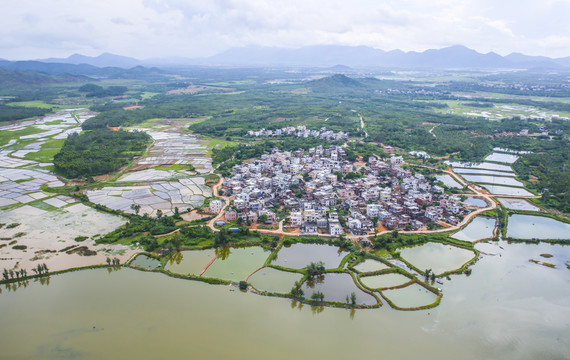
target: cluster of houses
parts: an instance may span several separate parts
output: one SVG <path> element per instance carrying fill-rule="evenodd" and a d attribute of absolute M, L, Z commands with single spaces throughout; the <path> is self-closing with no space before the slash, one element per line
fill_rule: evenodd
<path fill-rule="evenodd" d="M 285 135 L 301 137 L 303 138 L 314 137 L 329 141 L 336 141 L 346 139 L 348 139 L 348 134 L 341 131 L 337 132 L 331 130 L 327 130 L 324 126 L 319 130 L 310 130 L 305 127 L 307 126 L 299 126 L 295 127 L 287 127 L 274 130 L 267 130 L 263 128 L 257 131 L 248 131 L 247 136 L 262 137 L 281 136 Z"/>
<path fill-rule="evenodd" d="M 255 222 L 261 218 L 268 224 L 279 220 L 274 210 L 290 210 L 288 227 L 299 228 L 302 233 L 329 233 L 335 236 L 343 233 L 362 234 L 374 232 L 375 228 L 381 225 L 389 229 L 421 229 L 431 222 L 442 221 L 453 224 L 459 223 L 460 216 L 470 212 L 462 204 L 459 197 L 446 194 L 443 188 L 433 184 L 421 174 L 412 175 L 411 171 L 401 168 L 405 160 L 400 156 L 393 156 L 387 159 L 369 158 L 368 164 L 357 169 L 352 162 L 345 160 L 346 153 L 341 146 L 318 146 L 307 151 L 301 149 L 292 152 L 273 149 L 271 153 L 262 155 L 260 159 L 232 167 L 232 178 L 223 179 L 224 193 L 233 199 L 230 208 L 225 213 L 225 221 L 241 220 Z M 218 206 L 221 211 L 222 203 L 212 201 L 209 207 Z"/>

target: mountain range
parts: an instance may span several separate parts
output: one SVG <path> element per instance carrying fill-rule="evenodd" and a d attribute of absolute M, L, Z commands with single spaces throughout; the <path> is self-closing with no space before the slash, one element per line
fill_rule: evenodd
<path fill-rule="evenodd" d="M 14 61 L 0 60 L 0 67 L 21 70 L 42 71 L 48 73 L 67 73 L 81 75 L 91 75 L 98 72 L 97 68 L 108 68 L 107 72 L 113 73 L 120 72 L 120 69 L 129 69 L 139 66 L 164 68 L 186 66 L 241 66 L 330 67 L 341 65 L 356 68 L 370 67 L 381 68 L 426 69 L 543 69 L 566 70 L 570 67 L 570 57 L 562 58 L 550 58 L 542 56 L 529 56 L 518 53 L 502 56 L 493 52 L 484 54 L 460 45 L 437 49 L 432 49 L 421 52 L 396 50 L 386 51 L 364 46 L 319 45 L 292 49 L 252 46 L 231 49 L 209 57 L 199 58 L 158 58 L 143 60 L 106 53 L 93 57 L 77 54 L 64 58 L 50 58 L 31 61 Z"/>

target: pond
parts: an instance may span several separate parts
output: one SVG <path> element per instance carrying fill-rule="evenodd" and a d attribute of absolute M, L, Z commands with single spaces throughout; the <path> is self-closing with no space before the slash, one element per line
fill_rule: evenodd
<path fill-rule="evenodd" d="M 537 207 L 533 205 L 526 200 L 522 199 L 510 198 L 498 198 L 499 202 L 503 205 L 508 209 L 519 210 L 540 211 L 540 208 Z"/>
<path fill-rule="evenodd" d="M 435 176 L 437 180 L 438 180 L 444 183 L 447 187 L 454 188 L 462 188 L 464 187 L 451 176 L 447 174 L 440 174 Z"/>
<path fill-rule="evenodd" d="M 307 299 L 310 299 L 312 294 L 317 291 L 323 292 L 325 301 L 334 301 L 344 303 L 346 303 L 346 296 L 350 298 L 352 293 L 354 292 L 356 296 L 356 303 L 364 305 L 373 305 L 377 303 L 377 300 L 371 295 L 362 291 L 355 284 L 350 274 L 343 273 L 327 273 L 327 274 L 310 279 L 304 282 L 302 288 Z"/>
<path fill-rule="evenodd" d="M 506 176 L 510 176 L 514 177 L 516 173 L 509 171 L 496 171 L 483 169 L 463 168 L 454 168 L 453 171 L 459 174 L 471 174 L 478 175 L 476 174 L 491 175 Z"/>
<path fill-rule="evenodd" d="M 383 295 L 385 296 L 397 306 L 401 308 L 412 308 L 419 307 L 431 304 L 437 299 L 437 295 L 418 284 L 412 284 L 403 288 L 397 289 L 382 290 Z"/>
<path fill-rule="evenodd" d="M 570 225 L 547 217 L 543 217 L 539 216 L 514 214 L 508 218 L 507 233 L 507 237 L 526 239 L 570 239 Z"/>
<path fill-rule="evenodd" d="M 484 256 L 474 265 L 471 276 L 453 276 L 441 286 L 445 293 L 439 306 L 429 310 L 406 312 L 393 310 L 386 304 L 378 309 L 353 311 L 342 309 L 326 308 L 321 312 L 307 305 L 301 306 L 287 299 L 230 291 L 236 287 L 210 285 L 200 282 L 171 278 L 162 274 L 125 269 L 109 273 L 106 269 L 78 271 L 44 278 L 42 282 L 30 280 L 26 286 L 0 285 L 0 323 L 11 325 L 0 327 L 3 359 L 108 359 L 121 358 L 144 359 L 193 357 L 206 359 L 239 358 L 241 353 L 249 359 L 270 358 L 276 360 L 313 357 L 334 359 L 359 357 L 378 358 L 379 348 L 385 358 L 437 360 L 444 358 L 474 359 L 566 359 L 570 351 L 570 331 L 567 323 L 570 318 L 570 273 L 564 264 L 570 261 L 570 246 L 545 244 L 521 244 L 502 241 L 493 244 L 478 243 L 475 247 L 492 246 L 497 256 Z M 554 255 L 548 261 L 558 265 L 554 269 L 528 262 L 544 253 Z"/>
<path fill-rule="evenodd" d="M 181 251 L 175 254 L 169 259 L 165 266 L 165 269 L 175 273 L 195 275 L 199 275 L 212 260 L 216 255 L 215 249 L 208 249 L 204 250 Z"/>
<path fill-rule="evenodd" d="M 130 265 L 136 266 L 148 269 L 154 269 L 160 267 L 161 265 L 160 261 L 156 259 L 143 254 L 136 256 L 136 258 L 132 261 L 131 261 Z"/>
<path fill-rule="evenodd" d="M 441 243 L 430 242 L 421 245 L 398 248 L 401 253 L 401 257 L 409 262 L 419 269 L 423 271 L 430 268 L 436 275 L 449 271 L 458 269 L 464 264 L 470 260 L 475 256 L 474 252 L 454 246 L 441 244 Z"/>
<path fill-rule="evenodd" d="M 336 268 L 340 265 L 341 260 L 349 253 L 346 251 L 334 246 L 314 244 L 305 244 L 297 243 L 290 246 L 291 247 L 283 246 L 277 256 L 273 261 L 272 264 L 296 269 L 302 269 L 312 262 L 323 261 L 327 269 Z"/>
<path fill-rule="evenodd" d="M 368 276 L 364 276 L 360 277 L 361 283 L 371 289 L 378 289 L 392 287 L 401 285 L 407 283 L 411 281 L 411 279 L 401 274 L 397 273 L 391 273 L 387 274 Z"/>
<path fill-rule="evenodd" d="M 271 292 L 283 293 L 284 294 L 290 292 L 296 281 L 300 281 L 303 275 L 299 273 L 290 272 L 278 270 L 270 267 L 265 267 L 255 273 L 250 277 L 248 282 L 252 284 L 256 289 Z"/>
<path fill-rule="evenodd" d="M 480 186 L 485 188 L 492 194 L 503 195 L 526 196 L 531 196 L 535 195 L 522 188 L 510 187 L 505 186 L 493 185 L 488 185 L 484 184 L 486 185 L 480 185 Z"/>
<path fill-rule="evenodd" d="M 492 238 L 494 229 L 496 224 L 496 220 L 492 218 L 479 217 L 475 217 L 467 226 L 460 231 L 452 235 L 453 238 L 460 240 L 472 242 L 484 239 Z"/>
<path fill-rule="evenodd" d="M 258 246 L 251 247 L 226 247 L 218 250 L 218 257 L 207 269 L 202 276 L 234 281 L 240 281 L 244 280 L 257 269 L 263 265 L 271 252 Z"/>
<path fill-rule="evenodd" d="M 478 163 L 471 163 L 449 162 L 445 162 L 447 163 L 453 167 L 473 169 L 485 169 L 492 170 L 505 171 L 512 172 L 512 168 L 510 166 L 506 165 L 502 165 L 488 162 Z"/>
<path fill-rule="evenodd" d="M 513 163 L 519 158 L 519 156 L 511 154 L 499 153 L 492 153 L 485 158 L 486 161 L 490 161 L 506 163 L 512 164 Z"/>
<path fill-rule="evenodd" d="M 353 267 L 357 270 L 362 273 L 368 272 L 372 272 L 390 268 L 389 266 L 379 261 L 371 259 L 366 259 L 365 261 Z"/>
<path fill-rule="evenodd" d="M 469 175 L 463 174 L 462 177 L 466 180 L 470 182 L 479 183 L 487 183 L 499 185 L 505 185 L 522 187 L 525 185 L 512 177 L 497 176 L 481 175 Z"/>
<path fill-rule="evenodd" d="M 463 202 L 465 203 L 473 206 L 480 207 L 486 207 L 487 205 L 486 201 L 480 198 L 473 197 L 469 197 Z"/>

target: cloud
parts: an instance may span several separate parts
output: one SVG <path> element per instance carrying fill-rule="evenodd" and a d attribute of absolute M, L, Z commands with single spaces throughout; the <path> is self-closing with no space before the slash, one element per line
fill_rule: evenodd
<path fill-rule="evenodd" d="M 144 58 L 160 56 L 207 56 L 235 46 L 258 45 L 296 48 L 302 46 L 323 44 L 365 45 L 383 49 L 423 50 L 457 44 L 462 44 L 483 52 L 494 51 L 504 54 L 516 51 L 533 55 L 570 56 L 570 48 L 563 44 L 570 32 L 570 24 L 565 17 L 570 11 L 569 1 L 551 0 L 540 2 L 528 0 L 481 0 L 466 2 L 451 0 L 306 0 L 277 1 L 273 0 L 101 0 L 94 2 L 63 0 L 47 2 L 40 0 L 21 0 L 0 12 L 0 44 L 4 58 L 62 56 L 81 51 L 94 56 L 104 51 Z"/>

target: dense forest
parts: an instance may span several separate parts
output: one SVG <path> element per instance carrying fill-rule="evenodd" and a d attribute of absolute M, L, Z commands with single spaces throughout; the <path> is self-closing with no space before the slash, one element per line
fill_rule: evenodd
<path fill-rule="evenodd" d="M 15 106 L 11 106 L 0 104 L 0 122 L 12 121 L 17 120 L 33 117 L 43 116 L 52 111 L 50 109 L 31 107 Z"/>
<path fill-rule="evenodd" d="M 66 140 L 61 150 L 54 158 L 55 171 L 59 174 L 67 178 L 84 178 L 109 173 L 117 170 L 122 166 L 126 165 L 134 156 L 142 154 L 150 140 L 150 136 L 142 132 L 111 131 L 107 129 L 99 129 L 80 134 L 72 134 Z"/>

